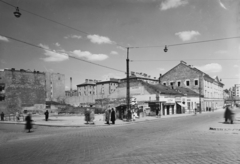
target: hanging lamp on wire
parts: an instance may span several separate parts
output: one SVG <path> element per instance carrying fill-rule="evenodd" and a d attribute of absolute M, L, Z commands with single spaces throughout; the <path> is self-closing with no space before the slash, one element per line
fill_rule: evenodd
<path fill-rule="evenodd" d="M 169 51 L 168 50 L 167 46 L 165 46 L 164 51 L 165 52 Z"/>
<path fill-rule="evenodd" d="M 15 13 L 14 11 L 14 16 L 18 18 L 22 15 L 21 14 L 18 7 L 17 6 Z"/>

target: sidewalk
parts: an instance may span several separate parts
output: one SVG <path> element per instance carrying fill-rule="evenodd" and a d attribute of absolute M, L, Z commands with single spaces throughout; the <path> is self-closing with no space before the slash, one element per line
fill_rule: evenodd
<path fill-rule="evenodd" d="M 105 126 L 109 126 L 109 125 L 105 123 L 104 119 L 103 114 L 95 114 L 95 117 L 94 124 L 92 123 L 86 124 L 85 119 L 84 121 L 84 116 L 74 116 L 54 115 L 50 115 L 48 121 L 45 121 L 45 117 L 42 115 L 36 116 L 32 116 L 33 123 L 36 125 L 40 126 L 59 127 L 88 127 Z M 172 118 L 177 117 L 193 116 L 194 114 L 190 113 L 192 114 L 186 113 L 188 114 L 179 114 L 163 116 L 159 117 L 153 116 L 148 116 L 137 118 L 133 121 L 127 122 L 129 121 L 121 120 L 117 119 L 115 122 L 115 125 L 121 125 L 137 123 L 141 122 L 152 121 L 160 119 Z M 22 121 L 0 121 L 0 124 L 25 124 L 25 122 L 21 120 Z"/>
<path fill-rule="evenodd" d="M 210 124 L 209 130 L 221 131 L 225 131 L 225 132 L 229 131 L 236 132 L 240 133 L 240 108 L 236 108 L 232 111 L 235 113 L 234 120 L 233 124 L 223 122 L 225 121 L 223 117 L 218 122 L 214 123 L 211 126 Z M 224 110 L 223 111 L 224 113 Z"/>
<path fill-rule="evenodd" d="M 74 116 L 54 115 L 50 115 L 48 121 L 45 121 L 45 119 L 44 115 L 36 115 L 32 116 L 33 123 L 38 126 L 60 127 L 88 127 L 105 126 L 109 126 L 109 125 L 105 123 L 104 119 L 103 114 L 95 114 L 95 118 L 94 123 L 93 125 L 92 123 L 86 124 L 83 114 L 82 116 Z M 193 116 L 196 114 L 192 113 L 186 113 L 184 114 L 180 114 L 168 115 L 159 117 L 153 116 L 148 116 L 137 118 L 136 117 L 135 121 L 131 121 L 129 122 L 117 119 L 115 122 L 115 126 L 118 125 L 123 125 L 137 123 L 151 121 L 155 121 L 159 119 L 163 119 L 181 117 Z M 220 121 L 210 126 L 212 127 L 209 128 L 222 128 L 227 127 L 225 128 L 231 127 L 235 127 L 240 129 L 240 112 L 237 116 L 236 114 L 236 119 L 235 124 L 223 124 L 223 119 Z M 22 121 L 0 121 L 0 124 L 25 124 L 25 121 L 21 120 Z M 212 112 L 202 112 L 201 114 L 197 112 L 197 115 L 200 115 L 212 113 Z M 224 109 L 218 109 L 213 112 L 225 112 L 224 111 Z"/>

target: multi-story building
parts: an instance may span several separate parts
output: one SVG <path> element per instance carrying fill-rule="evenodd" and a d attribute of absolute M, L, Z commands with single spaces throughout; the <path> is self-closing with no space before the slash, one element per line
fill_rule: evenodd
<path fill-rule="evenodd" d="M 115 91 L 118 86 L 119 82 L 119 80 L 118 79 L 110 78 L 110 80 L 106 81 L 100 81 L 96 83 L 96 99 L 99 99 L 108 98 L 109 95 Z"/>
<path fill-rule="evenodd" d="M 84 83 L 77 85 L 77 90 L 80 102 L 85 104 L 86 103 L 93 103 L 95 102 L 96 94 L 96 83 L 99 81 L 90 79 L 85 79 L 85 83 Z"/>
<path fill-rule="evenodd" d="M 0 112 L 3 112 L 8 114 L 10 113 L 15 114 L 15 112 L 20 112 L 24 107 L 28 107 L 37 105 L 37 104 L 44 107 L 45 109 L 46 90 L 45 79 L 45 74 L 44 72 L 25 70 L 21 69 L 16 71 L 13 67 L 12 69 L 5 69 L 2 71 L 0 71 L 0 98 L 1 96 L 0 103 Z"/>
<path fill-rule="evenodd" d="M 240 96 L 240 84 L 235 84 L 233 88 L 232 86 L 232 96 L 235 98 L 239 98 Z"/>
<path fill-rule="evenodd" d="M 172 87 L 172 88 L 177 87 L 185 87 L 190 89 L 198 93 L 203 97 L 201 105 L 201 110 L 204 110 L 203 111 L 223 106 L 224 101 L 223 96 L 223 87 L 224 85 L 218 77 L 214 78 L 211 77 L 207 74 L 195 68 L 191 65 L 187 65 L 187 63 L 183 61 L 182 60 L 179 64 L 167 72 L 162 76 L 159 79 L 160 83 L 164 85 Z"/>
<path fill-rule="evenodd" d="M 45 73 L 46 81 L 46 101 L 54 101 L 59 102 L 57 101 L 62 101 L 65 95 L 65 75 L 63 74 L 48 72 Z"/>

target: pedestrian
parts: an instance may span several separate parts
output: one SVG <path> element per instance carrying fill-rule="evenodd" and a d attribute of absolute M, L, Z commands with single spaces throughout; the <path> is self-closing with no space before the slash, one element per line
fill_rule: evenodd
<path fill-rule="evenodd" d="M 195 116 L 197 113 L 197 108 L 193 109 L 195 110 Z"/>
<path fill-rule="evenodd" d="M 32 115 L 28 114 L 25 119 L 26 122 L 25 129 L 29 131 L 27 132 L 30 133 L 32 128 L 32 121 L 31 116 Z"/>
<path fill-rule="evenodd" d="M 115 112 L 116 111 L 112 108 L 111 114 L 111 118 L 112 124 L 115 124 L 116 117 Z"/>
<path fill-rule="evenodd" d="M 105 112 L 105 118 L 106 124 L 110 125 L 109 120 L 110 122 L 110 111 L 109 113 L 110 109 L 106 109 Z"/>
<path fill-rule="evenodd" d="M 156 108 L 156 116 L 158 117 L 159 110 L 160 109 Z"/>
<path fill-rule="evenodd" d="M 94 114 L 94 110 L 92 109 L 90 113 L 90 123 L 91 121 L 94 125 L 94 118 L 95 120 Z"/>
<path fill-rule="evenodd" d="M 45 113 L 44 112 L 45 116 L 45 120 L 48 121 L 49 113 L 47 109 Z"/>
<path fill-rule="evenodd" d="M 87 123 L 87 125 L 89 121 L 90 123 L 90 112 L 88 107 L 85 112 L 85 120 Z"/>
<path fill-rule="evenodd" d="M 5 113 L 1 112 L 1 121 L 4 121 L 4 114 Z"/>
<path fill-rule="evenodd" d="M 20 116 L 19 112 L 16 112 L 16 120 L 19 121 L 20 120 Z"/>
<path fill-rule="evenodd" d="M 233 123 L 233 114 L 229 107 L 229 105 L 227 105 L 226 108 L 224 115 L 225 120 L 225 124 L 226 122 L 227 124 L 229 119 L 232 125 Z"/>

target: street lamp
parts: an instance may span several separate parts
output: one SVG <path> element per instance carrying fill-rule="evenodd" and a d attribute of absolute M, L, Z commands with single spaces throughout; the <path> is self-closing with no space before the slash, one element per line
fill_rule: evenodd
<path fill-rule="evenodd" d="M 127 49 L 127 57 L 126 62 L 127 76 L 127 86 L 126 87 L 127 91 L 126 98 L 127 96 L 126 100 L 127 106 L 127 110 L 130 110 L 130 89 L 129 74 L 129 49 L 132 48 L 136 48 L 134 47 L 126 47 Z M 168 50 L 167 46 L 165 46 L 164 51 L 165 52 L 169 51 Z"/>
<path fill-rule="evenodd" d="M 19 13 L 19 8 L 17 7 L 15 12 L 14 13 L 15 17 L 19 18 L 21 15 L 20 11 Z"/>

